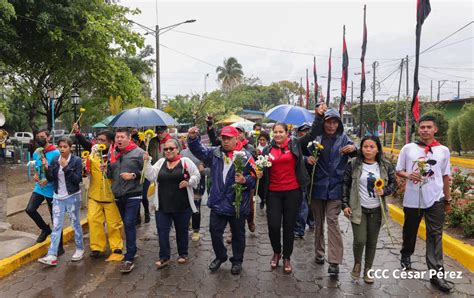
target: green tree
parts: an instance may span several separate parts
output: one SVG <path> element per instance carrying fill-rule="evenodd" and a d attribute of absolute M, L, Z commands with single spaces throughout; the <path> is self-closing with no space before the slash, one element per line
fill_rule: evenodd
<path fill-rule="evenodd" d="M 423 116 L 429 115 L 435 117 L 436 121 L 437 119 L 438 132 L 435 137 L 442 144 L 447 144 L 448 142 L 448 135 L 449 123 L 445 117 L 443 112 L 439 110 L 431 109 L 426 112 Z"/>
<path fill-rule="evenodd" d="M 136 47 L 143 47 L 143 40 L 139 34 L 132 32 L 127 16 L 139 12 L 117 5 L 110 5 L 101 0 L 85 0 L 54 2 L 45 0 L 31 1 L 9 0 L 16 12 L 16 18 L 10 18 L 0 30 L 0 44 L 5 46 L 0 48 L 0 61 L 6 65 L 10 85 L 19 93 L 24 102 L 32 129 L 35 130 L 35 121 L 38 114 L 46 117 L 49 129 L 52 125 L 52 107 L 47 92 L 48 88 L 56 89 L 54 114 L 56 118 L 71 110 L 69 98 L 74 89 L 79 90 L 83 98 L 104 103 L 109 95 L 121 95 L 126 103 L 143 100 L 140 83 L 122 57 L 135 55 Z"/>
<path fill-rule="evenodd" d="M 459 156 L 461 153 L 462 148 L 459 133 L 459 118 L 455 118 L 450 122 L 449 126 L 448 135 L 448 143 L 451 150 L 458 152 Z"/>
<path fill-rule="evenodd" d="M 227 92 L 230 91 L 237 86 L 243 82 L 244 74 L 242 70 L 242 65 L 238 62 L 236 58 L 232 57 L 224 59 L 223 66 L 219 66 L 215 69 L 218 75 L 218 81 L 221 83 L 223 92 Z"/>
<path fill-rule="evenodd" d="M 464 111 L 459 118 L 459 133 L 461 144 L 462 149 L 465 151 L 470 151 L 474 150 L 474 120 L 473 122 L 474 116 L 474 105 L 466 105 L 463 109 Z"/>

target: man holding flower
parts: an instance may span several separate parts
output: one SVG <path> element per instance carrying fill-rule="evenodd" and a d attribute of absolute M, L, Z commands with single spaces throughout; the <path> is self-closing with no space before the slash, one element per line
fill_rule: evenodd
<path fill-rule="evenodd" d="M 224 227 L 229 223 L 232 231 L 232 246 L 233 256 L 229 259 L 232 263 L 231 274 L 240 274 L 245 250 L 245 220 L 249 213 L 250 192 L 255 186 L 256 178 L 251 174 L 253 159 L 249 152 L 242 151 L 242 145 L 237 139 L 239 132 L 235 127 L 225 126 L 221 131 L 222 144 L 218 147 L 206 148 L 201 144 L 197 127 L 190 128 L 188 132 L 188 144 L 190 151 L 210 169 L 213 183 L 208 200 L 208 205 L 211 209 L 210 218 L 210 231 L 214 253 L 216 257 L 208 267 L 213 273 L 228 259 L 227 252 L 223 240 Z"/>
<path fill-rule="evenodd" d="M 398 176 L 407 179 L 403 203 L 404 209 L 403 242 L 401 252 L 401 266 L 405 269 L 411 269 L 411 256 L 414 252 L 419 224 L 424 215 L 426 227 L 426 262 L 429 269 L 444 273 L 443 262 L 442 239 L 445 211 L 445 204 L 449 204 L 450 198 L 449 182 L 450 172 L 450 152 L 448 148 L 442 145 L 435 139 L 435 135 L 438 131 L 437 119 L 432 116 L 422 116 L 419 121 L 418 133 L 421 140 L 404 146 L 399 155 L 396 170 Z M 429 281 L 441 291 L 450 291 L 451 287 L 444 278 L 438 278 L 438 274 Z"/>

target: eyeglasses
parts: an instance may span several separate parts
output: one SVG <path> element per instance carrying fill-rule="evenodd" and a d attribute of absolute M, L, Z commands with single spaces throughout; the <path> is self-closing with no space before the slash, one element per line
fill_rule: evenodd
<path fill-rule="evenodd" d="M 163 148 L 163 151 L 172 151 L 177 148 L 175 147 L 169 147 L 167 148 Z"/>

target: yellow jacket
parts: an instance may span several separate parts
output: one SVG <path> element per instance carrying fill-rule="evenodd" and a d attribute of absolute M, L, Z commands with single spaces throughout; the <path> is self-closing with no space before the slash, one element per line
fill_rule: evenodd
<path fill-rule="evenodd" d="M 90 182 L 88 196 L 89 198 L 99 202 L 114 202 L 114 197 L 111 190 L 111 182 L 109 178 L 104 180 L 104 176 L 100 168 L 100 157 L 95 154 L 91 154 L 89 158 L 90 160 Z"/>

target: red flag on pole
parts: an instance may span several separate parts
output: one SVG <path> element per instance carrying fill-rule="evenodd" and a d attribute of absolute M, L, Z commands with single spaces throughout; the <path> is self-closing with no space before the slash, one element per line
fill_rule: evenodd
<path fill-rule="evenodd" d="M 430 4 L 429 0 L 417 0 L 417 14 L 416 37 L 416 55 L 415 59 L 414 80 L 414 87 L 412 103 L 411 102 L 412 116 L 417 123 L 419 119 L 419 100 L 418 96 L 419 86 L 418 78 L 419 62 L 419 55 L 420 47 L 421 31 L 424 21 L 429 14 L 431 10 Z"/>
<path fill-rule="evenodd" d="M 309 82 L 308 73 L 308 69 L 306 69 L 306 109 L 310 108 L 309 107 Z"/>
<path fill-rule="evenodd" d="M 301 108 L 303 105 L 303 98 L 302 93 L 300 88 L 299 105 Z M 301 89 L 302 87 L 302 79 L 300 76 L 300 87 Z"/>
<path fill-rule="evenodd" d="M 342 68 L 341 89 L 341 98 L 339 111 L 341 116 L 342 117 L 346 99 L 347 87 L 348 70 L 349 62 L 345 37 L 345 24 L 343 27 L 343 43 Z"/>
<path fill-rule="evenodd" d="M 313 62 L 313 67 L 314 85 L 314 91 L 315 105 L 317 101 L 317 96 L 319 87 L 317 82 L 317 78 L 316 61 L 316 57 L 314 57 Z"/>
<path fill-rule="evenodd" d="M 331 64 L 332 48 L 330 48 L 330 52 L 328 64 L 328 80 L 327 91 L 326 104 L 329 108 L 330 96 L 330 92 L 331 74 Z"/>

